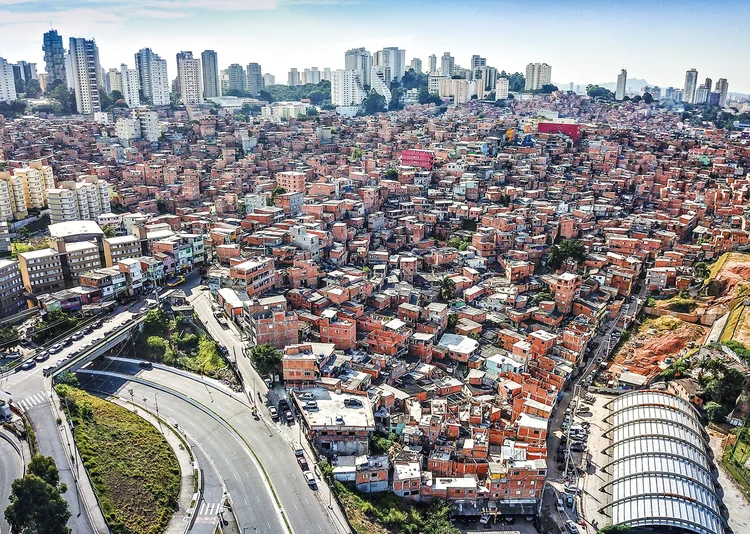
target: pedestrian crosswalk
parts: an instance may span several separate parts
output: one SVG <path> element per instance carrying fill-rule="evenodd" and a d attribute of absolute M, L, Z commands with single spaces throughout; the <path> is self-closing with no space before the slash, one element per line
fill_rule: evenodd
<path fill-rule="evenodd" d="M 206 503 L 205 501 L 201 503 L 198 513 L 199 516 L 206 516 L 217 515 L 220 509 L 220 503 Z"/>
<path fill-rule="evenodd" d="M 21 407 L 25 410 L 27 410 L 34 406 L 41 404 L 47 401 L 46 395 L 42 391 L 35 394 L 27 397 L 20 401 L 14 403 Z"/>

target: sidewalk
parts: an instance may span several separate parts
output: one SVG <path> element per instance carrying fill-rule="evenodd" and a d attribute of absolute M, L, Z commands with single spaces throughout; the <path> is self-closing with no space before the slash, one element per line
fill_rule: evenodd
<path fill-rule="evenodd" d="M 109 534 L 109 529 L 99 505 L 93 486 L 83 466 L 83 461 L 80 455 L 73 436 L 70 425 L 63 410 L 60 409 L 60 400 L 53 388 L 50 392 L 50 404 L 53 415 L 61 420 L 58 430 L 60 434 L 60 439 L 65 449 L 66 443 L 71 444 L 67 455 L 67 460 L 73 474 L 73 478 L 85 511 L 92 528 L 96 533 Z"/>
<path fill-rule="evenodd" d="M 175 454 L 180 467 L 181 477 L 181 488 L 178 503 L 178 509 L 173 515 L 164 532 L 166 534 L 181 534 L 186 531 L 186 527 L 191 521 L 195 512 L 195 508 L 191 508 L 191 504 L 198 503 L 197 494 L 193 492 L 195 485 L 195 471 L 198 467 L 189 450 L 176 434 L 177 430 L 163 421 L 159 421 L 155 415 L 139 406 L 135 406 L 122 398 L 112 397 L 110 401 L 132 412 L 147 421 L 160 431 Z"/>

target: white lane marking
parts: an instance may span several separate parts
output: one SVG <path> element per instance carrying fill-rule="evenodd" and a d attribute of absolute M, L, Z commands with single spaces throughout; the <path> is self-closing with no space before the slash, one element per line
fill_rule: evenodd
<path fill-rule="evenodd" d="M 322 532 L 323 531 L 320 525 L 319 524 L 317 525 L 320 531 Z"/>
<path fill-rule="evenodd" d="M 244 497 L 243 496 L 243 500 L 246 506 L 248 505 L 247 499 Z"/>
<path fill-rule="evenodd" d="M 236 480 L 240 480 L 239 479 L 237 475 L 236 472 L 234 473 L 233 474 Z"/>
<path fill-rule="evenodd" d="M 298 508 L 296 504 L 296 503 L 293 502 L 293 504 L 296 511 Z"/>
<path fill-rule="evenodd" d="M 306 496 L 304 499 L 306 503 L 307 504 L 309 505 L 310 504 Z"/>
<path fill-rule="evenodd" d="M 260 501 L 259 496 L 256 494 L 256 498 L 258 501 L 259 503 Z"/>
<path fill-rule="evenodd" d="M 199 511 L 199 515 L 204 515 L 204 511 L 206 507 L 206 502 L 202 502 L 204 503 L 201 503 L 201 506 Z"/>

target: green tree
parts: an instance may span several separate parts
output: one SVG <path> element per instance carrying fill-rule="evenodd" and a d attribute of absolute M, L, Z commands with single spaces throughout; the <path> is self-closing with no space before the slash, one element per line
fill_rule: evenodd
<path fill-rule="evenodd" d="M 388 104 L 388 109 L 390 111 L 403 109 L 403 105 L 401 102 L 401 98 L 403 94 L 403 89 L 397 88 L 392 91 L 391 99 Z"/>
<path fill-rule="evenodd" d="M 56 487 L 60 484 L 59 472 L 52 457 L 47 457 L 37 454 L 31 460 L 27 468 L 27 473 L 30 474 L 35 475 L 52 486 Z"/>
<path fill-rule="evenodd" d="M 55 480 L 55 471 L 46 465 L 46 461 L 37 461 L 35 467 L 45 478 L 39 476 L 31 471 L 23 477 L 15 480 L 12 484 L 10 498 L 10 504 L 6 509 L 4 515 L 13 532 L 17 534 L 71 534 L 71 529 L 67 527 L 67 522 L 71 515 L 60 492 L 65 490 L 64 485 L 59 486 L 51 484 L 44 479 Z"/>
<path fill-rule="evenodd" d="M 18 99 L 12 102 L 8 102 L 0 101 L 0 115 L 4 116 L 7 119 L 12 119 L 16 118 L 20 116 L 26 112 L 27 103 L 23 100 Z"/>
<path fill-rule="evenodd" d="M 443 300 L 448 301 L 454 299 L 456 295 L 456 290 L 455 283 L 449 276 L 445 276 L 439 280 L 437 285 L 440 291 L 440 295 Z"/>
<path fill-rule="evenodd" d="M 288 193 L 286 189 L 280 186 L 277 186 L 273 191 L 271 194 L 269 201 L 269 205 L 273 206 L 275 203 L 275 199 L 277 195 Z"/>
<path fill-rule="evenodd" d="M 703 279 L 709 278 L 710 270 L 705 262 L 697 262 L 694 267 L 697 276 Z"/>
<path fill-rule="evenodd" d="M 60 84 L 52 90 L 49 96 L 59 102 L 61 107 L 61 112 L 64 114 L 72 114 L 77 113 L 75 94 L 73 91 L 68 89 L 64 84 Z"/>
<path fill-rule="evenodd" d="M 581 241 L 575 240 L 564 240 L 558 245 L 553 245 L 547 259 L 547 265 L 553 269 L 558 269 L 566 260 L 571 259 L 581 263 L 586 259 L 586 250 L 585 246 Z"/>
<path fill-rule="evenodd" d="M 377 113 L 386 111 L 387 107 L 385 97 L 379 94 L 374 91 L 370 91 L 370 92 L 364 100 L 362 104 L 363 110 L 363 115 L 372 115 Z"/>
<path fill-rule="evenodd" d="M 17 341 L 19 339 L 19 335 L 17 329 L 11 326 L 8 326 L 0 328 L 0 345 L 2 345 L 13 342 Z"/>
<path fill-rule="evenodd" d="M 80 384 L 78 379 L 76 375 L 71 372 L 67 370 L 59 374 L 56 380 L 57 384 L 67 385 L 72 387 L 79 388 Z"/>
<path fill-rule="evenodd" d="M 594 84 L 589 84 L 586 88 L 587 95 L 593 98 L 600 98 L 608 100 L 614 100 L 614 93 L 607 89 Z"/>
<path fill-rule="evenodd" d="M 427 87 L 425 86 L 419 88 L 417 96 L 417 100 L 419 104 L 434 104 L 439 106 L 443 103 L 442 99 L 435 93 L 430 93 Z"/>
<path fill-rule="evenodd" d="M 111 100 L 115 103 L 119 100 L 124 100 L 124 96 L 121 91 L 117 90 L 113 90 L 110 95 Z"/>
<path fill-rule="evenodd" d="M 102 89 L 99 90 L 101 110 L 107 110 L 112 107 L 114 102 L 106 92 Z"/>
<path fill-rule="evenodd" d="M 704 409 L 706 413 L 707 417 L 710 422 L 723 422 L 728 412 L 726 408 L 720 404 L 713 401 L 709 401 L 704 405 Z"/>
<path fill-rule="evenodd" d="M 27 81 L 24 94 L 25 98 L 38 98 L 42 93 L 40 85 L 38 80 L 31 79 Z"/>
<path fill-rule="evenodd" d="M 116 236 L 116 229 L 109 225 L 106 225 L 102 227 L 102 229 L 103 233 L 106 238 L 112 238 Z"/>
<path fill-rule="evenodd" d="M 634 530 L 630 526 L 626 525 L 610 525 L 602 528 L 597 531 L 597 534 L 633 534 Z"/>
<path fill-rule="evenodd" d="M 523 73 L 518 72 L 511 74 L 503 70 L 500 74 L 499 77 L 505 78 L 509 80 L 509 92 L 522 92 L 525 88 L 525 77 Z"/>
<path fill-rule="evenodd" d="M 548 94 L 553 92 L 558 91 L 558 87 L 556 85 L 552 84 L 545 84 L 540 88 L 539 92 L 544 94 Z"/>
<path fill-rule="evenodd" d="M 396 169 L 390 168 L 384 174 L 384 178 L 390 180 L 397 180 L 398 178 L 398 172 Z"/>
<path fill-rule="evenodd" d="M 652 94 L 648 92 L 644 92 L 643 98 L 643 102 L 647 104 L 652 104 L 654 101 L 653 95 Z"/>
<path fill-rule="evenodd" d="M 165 199 L 161 198 L 156 198 L 157 209 L 161 215 L 162 214 L 167 213 L 167 204 Z"/>
<path fill-rule="evenodd" d="M 250 357 L 253 364 L 261 374 L 273 376 L 275 374 L 282 362 L 282 357 L 280 352 L 272 346 L 267 344 L 253 346 L 250 352 Z"/>

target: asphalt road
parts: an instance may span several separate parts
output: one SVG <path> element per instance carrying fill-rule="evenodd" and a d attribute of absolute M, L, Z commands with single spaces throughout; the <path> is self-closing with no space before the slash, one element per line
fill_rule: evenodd
<path fill-rule="evenodd" d="M 132 402 L 153 411 L 158 398 L 160 416 L 176 422 L 186 433 L 187 438 L 194 443 L 199 443 L 220 474 L 220 481 L 215 477 L 210 479 L 210 492 L 199 511 L 200 524 L 208 523 L 207 519 L 215 519 L 219 501 L 216 497 L 216 483 L 223 484 L 229 492 L 239 524 L 244 527 L 254 528 L 253 532 L 264 534 L 277 534 L 286 530 L 278 513 L 276 504 L 268 492 L 263 490 L 264 482 L 247 448 L 226 428 L 202 410 L 176 397 L 149 386 L 112 377 L 79 373 L 83 387 L 118 395 L 126 400 L 131 400 L 129 390 L 133 390 Z M 203 464 L 204 473 L 208 470 Z"/>
<path fill-rule="evenodd" d="M 22 461 L 17 451 L 9 442 L 0 437 L 0 512 L 2 512 L 9 503 L 8 499 L 11 492 L 11 486 L 13 481 L 22 476 Z M 10 532 L 9 526 L 5 519 L 4 514 L 0 513 L 0 534 L 5 534 Z M 9 439 L 15 440 L 16 439 L 1 428 L 0 431 L 9 437 Z"/>
<path fill-rule="evenodd" d="M 190 397 L 215 413 L 232 426 L 246 441 L 255 452 L 263 465 L 280 500 L 283 508 L 297 534 L 348 532 L 338 517 L 332 518 L 328 508 L 329 501 L 328 488 L 322 481 L 318 480 L 320 490 L 316 491 L 309 488 L 296 461 L 292 447 L 292 441 L 278 425 L 256 420 L 252 417 L 242 394 L 235 394 L 212 381 L 203 381 L 195 374 L 193 379 L 171 372 L 155 368 L 151 370 L 139 371 L 138 378 L 181 392 L 189 392 Z M 104 362 L 95 362 L 91 367 L 118 373 L 135 371 L 134 365 L 108 360 Z M 163 416 L 174 417 L 166 408 L 162 408 L 164 394 L 159 394 L 159 401 Z M 235 503 L 248 496 L 244 494 L 239 496 L 230 490 Z M 212 459 L 220 458 L 222 453 L 218 451 L 219 456 L 209 453 Z M 205 448 L 210 444 L 198 438 Z M 290 430 L 295 437 L 297 428 Z M 227 476 L 219 468 L 226 482 Z M 190 433 L 191 427 L 188 423 L 186 428 Z M 221 462 L 214 462 L 221 468 Z M 175 417 L 178 423 L 183 423 Z"/>
<path fill-rule="evenodd" d="M 63 495 L 68 503 L 68 508 L 71 514 L 68 525 L 75 534 L 94 534 L 95 530 L 92 527 L 77 488 L 74 478 L 74 473 L 69 460 L 70 456 L 67 442 L 63 445 L 61 435 L 49 401 L 49 396 L 46 401 L 32 406 L 27 412 L 31 420 L 36 433 L 39 446 L 39 452 L 45 456 L 53 456 L 60 475 L 60 481 L 66 484 L 68 489 Z M 83 477 L 83 467 L 79 466 L 80 472 Z"/>
<path fill-rule="evenodd" d="M 216 513 L 220 506 L 224 492 L 221 476 L 204 450 L 202 445 L 196 441 L 190 440 L 192 448 L 201 471 L 202 477 L 202 491 L 201 498 L 197 506 L 198 514 L 191 532 L 193 534 L 214 534 L 218 520 Z"/>

